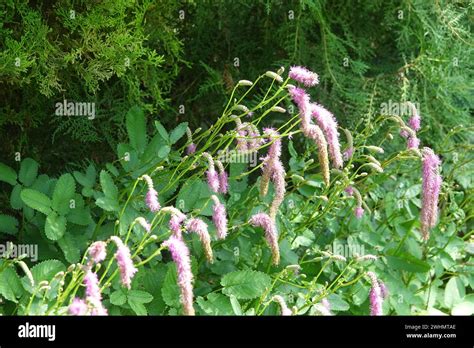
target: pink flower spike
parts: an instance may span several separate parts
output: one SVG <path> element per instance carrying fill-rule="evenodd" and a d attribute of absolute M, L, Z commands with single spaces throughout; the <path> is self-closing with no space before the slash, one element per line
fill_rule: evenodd
<path fill-rule="evenodd" d="M 89 256 L 93 263 L 99 263 L 104 260 L 105 260 L 106 256 L 106 243 L 102 241 L 98 241 L 91 244 L 88 250 Z"/>
<path fill-rule="evenodd" d="M 217 235 L 218 239 L 224 239 L 226 238 L 228 229 L 227 228 L 227 220 L 225 206 L 221 203 L 220 202 L 217 196 L 213 195 L 211 197 L 214 203 L 213 210 L 213 214 L 212 218 L 217 230 Z"/>
<path fill-rule="evenodd" d="M 186 230 L 189 232 L 196 233 L 199 237 L 204 249 L 207 260 L 211 263 L 213 262 L 213 254 L 211 246 L 211 241 L 210 236 L 208 232 L 208 227 L 206 223 L 202 220 L 198 218 L 191 218 L 186 224 Z"/>
<path fill-rule="evenodd" d="M 194 154 L 196 152 L 197 146 L 196 144 L 193 143 L 189 144 L 186 148 L 186 154 L 189 155 Z"/>
<path fill-rule="evenodd" d="M 267 241 L 270 246 L 272 253 L 272 261 L 274 265 L 278 265 L 280 261 L 280 255 L 278 241 L 278 234 L 275 222 L 271 219 L 269 215 L 265 213 L 258 213 L 253 215 L 249 221 L 250 224 L 256 227 L 261 227 L 265 232 L 265 237 Z"/>
<path fill-rule="evenodd" d="M 149 189 L 146 195 L 146 203 L 151 212 L 155 212 L 159 211 L 161 207 L 159 202 L 158 199 L 158 195 L 157 191 L 153 188 L 152 188 L 150 189 Z"/>
<path fill-rule="evenodd" d="M 74 298 L 72 302 L 68 308 L 69 314 L 72 315 L 77 316 L 86 315 L 88 311 L 88 307 L 86 302 L 83 300 L 79 298 Z"/>
<path fill-rule="evenodd" d="M 289 73 L 289 77 L 296 81 L 301 83 L 305 85 L 307 87 L 311 87 L 317 85 L 319 82 L 319 78 L 317 74 L 313 72 L 312 72 L 304 67 L 298 66 L 293 66 L 292 68 L 291 66 Z"/>
<path fill-rule="evenodd" d="M 133 277 L 138 270 L 134 267 L 129 248 L 124 244 L 120 238 L 116 236 L 109 237 L 115 243 L 117 247 L 117 251 L 115 255 L 116 260 L 118 265 L 121 277 L 121 281 L 123 285 L 129 289 L 131 288 L 131 281 Z"/>
<path fill-rule="evenodd" d="M 429 239 L 429 230 L 436 225 L 438 210 L 438 203 L 439 195 L 442 183 L 442 179 L 439 174 L 440 170 L 441 161 L 438 156 L 434 153 L 432 149 L 425 147 L 422 151 L 422 206 L 420 215 L 421 223 L 421 229 L 424 240 Z"/>
<path fill-rule="evenodd" d="M 380 288 L 379 282 L 376 275 L 372 272 L 368 271 L 367 275 L 370 279 L 372 285 L 371 289 L 369 293 L 370 309 L 372 317 L 373 316 L 379 316 L 383 315 L 382 308 L 382 304 L 383 300 L 382 296 L 382 292 Z"/>
<path fill-rule="evenodd" d="M 89 268 L 86 273 L 83 280 L 84 284 L 86 287 L 86 296 L 89 297 L 97 299 L 99 301 L 101 301 L 102 297 L 100 292 L 99 283 L 98 277 L 96 273 L 92 272 Z"/>
<path fill-rule="evenodd" d="M 358 206 L 359 207 L 356 207 L 354 212 L 357 219 L 363 218 L 362 217 L 364 213 L 364 209 L 362 207 Z"/>
<path fill-rule="evenodd" d="M 407 141 L 407 149 L 418 149 L 420 144 L 420 140 L 418 138 L 414 137 L 409 137 Z"/>
<path fill-rule="evenodd" d="M 189 254 L 189 250 L 183 241 L 175 236 L 170 236 L 162 245 L 168 248 L 171 254 L 173 260 L 176 264 L 178 283 L 181 293 L 180 299 L 183 306 L 184 315 L 196 315 L 193 306 L 193 288 L 192 284 L 193 280 L 193 275 L 191 269 L 191 263 Z"/>
<path fill-rule="evenodd" d="M 343 160 L 340 148 L 339 135 L 337 129 L 338 126 L 333 114 L 322 106 L 314 103 L 311 104 L 312 108 L 312 115 L 316 120 L 318 124 L 322 130 L 327 140 L 329 150 L 329 154 L 331 158 L 333 164 L 335 168 L 342 168 L 343 164 Z"/>

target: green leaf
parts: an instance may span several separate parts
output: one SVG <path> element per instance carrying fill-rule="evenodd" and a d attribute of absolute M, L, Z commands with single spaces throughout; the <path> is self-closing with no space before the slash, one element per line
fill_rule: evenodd
<path fill-rule="evenodd" d="M 470 316 L 474 314 L 474 294 L 470 294 L 466 296 L 465 296 L 463 300 L 459 303 L 454 305 L 454 306 L 451 312 L 452 315 L 459 315 Z"/>
<path fill-rule="evenodd" d="M 156 120 L 154 123 L 155 123 L 155 126 L 158 132 L 161 136 L 167 143 L 169 142 L 169 138 L 168 133 L 161 123 L 160 122 Z"/>
<path fill-rule="evenodd" d="M 160 159 L 163 159 L 167 157 L 170 151 L 170 146 L 168 145 L 164 145 L 159 147 L 158 152 L 157 154 Z"/>
<path fill-rule="evenodd" d="M 233 295 L 230 296 L 230 301 L 235 315 L 242 315 L 242 309 L 239 302 L 235 296 Z"/>
<path fill-rule="evenodd" d="M 13 268 L 9 267 L 4 269 L 4 270 L 0 272 L 0 295 L 6 299 L 13 302 L 18 303 L 17 297 L 18 299 L 23 291 L 21 287 L 21 283 L 19 277 Z"/>
<path fill-rule="evenodd" d="M 18 232 L 18 220 L 15 218 L 11 216 L 3 214 L 0 214 L 0 232 L 12 235 L 16 235 Z"/>
<path fill-rule="evenodd" d="M 13 209 L 18 210 L 22 208 L 23 206 L 23 202 L 21 198 L 20 194 L 23 188 L 21 184 L 17 184 L 13 189 L 10 196 L 10 204 Z"/>
<path fill-rule="evenodd" d="M 78 263 L 80 260 L 80 251 L 77 245 L 75 238 L 70 234 L 65 234 L 62 238 L 57 241 L 59 246 L 62 250 L 64 254 L 66 260 L 70 263 Z"/>
<path fill-rule="evenodd" d="M 188 126 L 188 123 L 186 122 L 182 122 L 184 123 L 181 123 L 175 128 L 171 131 L 169 139 L 170 143 L 173 144 L 177 142 L 185 133 Z"/>
<path fill-rule="evenodd" d="M 17 181 L 17 175 L 14 169 L 2 163 L 0 163 L 0 181 L 2 181 L 10 184 L 11 185 L 16 185 Z"/>
<path fill-rule="evenodd" d="M 113 292 L 110 296 L 110 302 L 114 305 L 121 306 L 125 304 L 127 300 L 127 297 L 125 293 L 122 289 L 120 289 L 118 290 Z"/>
<path fill-rule="evenodd" d="M 262 295 L 266 288 L 270 286 L 271 282 L 271 278 L 266 274 L 258 271 L 248 270 L 238 271 L 227 274 L 221 279 L 221 284 L 224 288 L 223 293 L 227 295 L 234 295 L 238 299 L 252 299 Z"/>
<path fill-rule="evenodd" d="M 20 196 L 24 203 L 30 207 L 47 215 L 51 212 L 51 201 L 49 197 L 42 193 L 38 191 L 30 189 L 23 189 L 20 194 Z"/>
<path fill-rule="evenodd" d="M 34 181 L 37 175 L 38 169 L 39 166 L 37 162 L 30 158 L 25 158 L 21 163 L 19 174 L 19 178 L 20 182 L 24 184 L 26 186 L 30 186 Z"/>
<path fill-rule="evenodd" d="M 444 296 L 444 301 L 447 308 L 453 308 L 456 304 L 460 303 L 465 294 L 465 289 L 463 284 L 461 280 L 457 277 L 451 277 L 446 285 Z"/>
<path fill-rule="evenodd" d="M 395 269 L 400 270 L 416 273 L 424 273 L 429 271 L 431 267 L 427 262 L 420 260 L 416 258 L 411 255 L 404 253 L 398 253 L 397 256 L 391 255 L 386 255 L 387 262 L 390 267 Z"/>
<path fill-rule="evenodd" d="M 145 291 L 139 290 L 130 290 L 127 295 L 128 301 L 133 301 L 139 303 L 148 303 L 152 301 L 153 300 L 153 296 L 149 293 Z"/>
<path fill-rule="evenodd" d="M 68 173 L 61 176 L 56 183 L 53 194 L 52 199 L 52 208 L 62 215 L 66 214 L 69 210 L 70 200 L 74 197 L 75 189 L 75 182 L 73 176 Z"/>
<path fill-rule="evenodd" d="M 67 216 L 66 215 L 67 221 L 68 221 L 78 225 L 85 226 L 86 226 L 91 223 L 93 223 L 93 221 L 91 217 L 89 208 L 74 208 L 76 209 L 71 209 Z"/>
<path fill-rule="evenodd" d="M 183 212 L 188 212 L 194 208 L 201 194 L 201 185 L 205 185 L 203 181 L 199 179 L 194 179 L 185 182 L 181 188 L 179 193 L 177 197 L 177 203 Z"/>
<path fill-rule="evenodd" d="M 100 173 L 100 181 L 102 189 L 106 197 L 114 200 L 118 200 L 118 190 L 111 176 L 107 171 L 103 170 Z"/>
<path fill-rule="evenodd" d="M 177 276 L 175 264 L 171 263 L 170 262 L 167 273 L 164 279 L 163 285 L 161 290 L 162 296 L 164 301 L 168 306 L 176 308 L 180 306 L 180 291 L 179 287 L 177 283 Z"/>
<path fill-rule="evenodd" d="M 66 224 L 67 222 L 65 217 L 61 216 L 54 212 L 52 212 L 46 217 L 45 230 L 46 236 L 51 240 L 57 240 L 63 237 L 64 234 L 66 229 Z"/>
<path fill-rule="evenodd" d="M 96 200 L 96 205 L 103 209 L 107 211 L 118 211 L 120 207 L 119 208 L 118 202 L 114 199 L 109 198 L 105 197 L 101 197 L 97 199 Z"/>
<path fill-rule="evenodd" d="M 35 281 L 35 285 L 44 280 L 49 281 L 58 273 L 67 270 L 63 263 L 58 260 L 52 260 L 47 260 L 37 264 L 31 268 L 31 272 Z M 28 292 L 32 293 L 33 290 L 30 281 L 25 275 L 21 280 L 23 286 Z"/>
<path fill-rule="evenodd" d="M 147 142 L 146 135 L 146 122 L 144 114 L 142 109 L 137 106 L 133 106 L 128 112 L 126 116 L 126 127 L 127 131 L 130 141 L 131 146 L 140 153 L 143 152 Z"/>
<path fill-rule="evenodd" d="M 129 298 L 128 303 L 133 311 L 138 315 L 140 316 L 144 316 L 148 314 L 146 307 L 140 302 L 138 302 L 135 300 L 130 300 Z"/>
<path fill-rule="evenodd" d="M 90 164 L 87 169 L 85 174 L 81 173 L 82 172 L 74 171 L 73 173 L 74 177 L 80 184 L 86 188 L 92 188 L 95 183 L 96 177 L 96 173 L 95 168 L 93 164 Z"/>
<path fill-rule="evenodd" d="M 196 301 L 205 313 L 209 315 L 233 315 L 234 313 L 229 297 L 223 295 L 218 293 L 211 293 L 207 295 L 206 301 L 203 297 L 198 297 Z"/>
<path fill-rule="evenodd" d="M 328 297 L 328 302 L 329 300 L 331 310 L 336 311 L 346 311 L 350 308 L 349 304 L 345 301 L 344 301 L 340 295 L 334 294 L 330 294 Z"/>

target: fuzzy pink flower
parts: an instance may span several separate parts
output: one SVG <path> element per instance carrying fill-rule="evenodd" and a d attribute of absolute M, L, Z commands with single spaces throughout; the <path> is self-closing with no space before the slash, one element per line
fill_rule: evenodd
<path fill-rule="evenodd" d="M 382 292 L 380 288 L 379 282 L 376 275 L 372 272 L 367 272 L 367 275 L 370 279 L 372 285 L 371 289 L 369 293 L 370 309 L 372 317 L 373 316 L 379 316 L 383 315 L 382 309 L 382 305 L 383 301 Z"/>
<path fill-rule="evenodd" d="M 326 109 L 322 106 L 314 103 L 312 105 L 312 116 L 316 119 L 317 123 L 322 130 L 327 140 L 328 145 L 329 149 L 329 154 L 331 158 L 333 164 L 335 168 L 342 168 L 343 164 L 342 154 L 340 149 L 339 136 L 337 129 L 338 126 L 333 114 Z"/>
<path fill-rule="evenodd" d="M 420 217 L 421 217 L 421 231 L 425 240 L 429 239 L 429 230 L 436 225 L 438 210 L 438 202 L 442 179 L 439 173 L 440 169 L 441 161 L 437 155 L 430 148 L 426 147 L 422 151 L 423 158 L 422 161 L 422 205 Z"/>
<path fill-rule="evenodd" d="M 106 256 L 106 243 L 102 241 L 98 241 L 91 244 L 88 250 L 89 256 L 92 262 L 95 263 L 99 263 L 104 260 L 105 260 Z"/>
<path fill-rule="evenodd" d="M 304 67 L 298 66 L 293 66 L 292 68 L 291 66 L 289 73 L 289 77 L 294 80 L 305 85 L 307 87 L 311 87 L 317 85 L 319 82 L 319 78 L 317 74 L 313 72 L 312 72 Z"/>
<path fill-rule="evenodd" d="M 189 250 L 183 241 L 175 236 L 172 236 L 162 244 L 168 248 L 177 267 L 178 286 L 180 287 L 181 295 L 181 301 L 185 315 L 196 315 L 193 306 L 193 275 L 191 269 L 191 265 L 189 253 Z"/>
<path fill-rule="evenodd" d="M 311 115 L 310 96 L 306 93 L 304 89 L 297 87 L 291 87 L 289 91 L 290 96 L 297 105 L 300 112 L 301 123 L 301 127 L 305 135 L 305 131 L 310 123 Z"/>
<path fill-rule="evenodd" d="M 99 282 L 97 274 L 88 269 L 83 279 L 84 284 L 86 287 L 86 296 L 89 297 L 95 298 L 100 301 L 102 298 L 100 291 L 99 284 Z"/>
<path fill-rule="evenodd" d="M 188 220 L 186 224 L 186 228 L 187 232 L 196 233 L 199 237 L 204 249 L 207 260 L 211 263 L 213 262 L 213 254 L 211 246 L 211 241 L 210 236 L 208 232 L 208 225 L 202 220 L 198 218 L 193 218 Z"/>
<path fill-rule="evenodd" d="M 135 222 L 139 223 L 143 228 L 144 229 L 149 233 L 151 230 L 151 224 L 148 222 L 143 217 L 139 217 L 135 219 Z"/>
<path fill-rule="evenodd" d="M 86 302 L 83 300 L 79 298 L 74 298 L 71 304 L 69 305 L 68 310 L 70 315 L 80 316 L 81 315 L 86 315 L 88 311 L 88 307 Z"/>
<path fill-rule="evenodd" d="M 265 237 L 267 241 L 270 246 L 272 253 L 272 261 L 274 265 L 278 265 L 280 261 L 280 255 L 278 241 L 278 234 L 275 222 L 271 219 L 269 215 L 265 213 L 258 213 L 253 215 L 249 221 L 250 224 L 256 227 L 261 227 L 265 232 Z"/>
<path fill-rule="evenodd" d="M 226 238 L 228 229 L 227 228 L 227 219 L 225 207 L 219 200 L 217 196 L 213 195 L 211 197 L 214 203 L 213 210 L 213 214 L 212 218 L 217 230 L 217 235 L 218 239 L 224 239 Z"/>
<path fill-rule="evenodd" d="M 407 149 L 418 149 L 420 144 L 420 140 L 416 137 L 409 137 L 407 141 Z"/>
<path fill-rule="evenodd" d="M 224 194 L 228 192 L 228 177 L 224 167 L 221 161 L 216 161 L 216 164 L 219 170 L 218 178 L 219 180 L 219 192 L 224 193 Z"/>
<path fill-rule="evenodd" d="M 353 196 L 354 192 L 354 188 L 351 186 L 347 186 L 345 190 L 345 191 L 349 196 Z"/>
<path fill-rule="evenodd" d="M 354 211 L 354 213 L 357 219 L 363 218 L 362 217 L 364 213 L 364 209 L 360 206 L 357 206 Z"/>
<path fill-rule="evenodd" d="M 274 198 L 272 202 L 270 207 L 269 214 L 272 219 L 275 219 L 278 209 L 283 201 L 284 199 L 284 195 L 286 191 L 285 186 L 286 185 L 285 178 L 286 173 L 280 160 L 279 160 L 274 163 L 273 171 L 271 177 L 274 184 L 275 190 Z"/>
<path fill-rule="evenodd" d="M 142 175 L 142 179 L 146 181 L 148 188 L 148 190 L 145 199 L 146 204 L 150 210 L 152 212 L 156 212 L 160 210 L 160 204 L 158 200 L 158 194 L 157 192 L 154 188 L 153 182 L 150 176 L 146 175 Z"/>
<path fill-rule="evenodd" d="M 138 270 L 134 267 L 129 248 L 124 244 L 120 238 L 116 236 L 112 236 L 110 239 L 115 243 L 117 247 L 117 251 L 115 255 L 116 260 L 118 265 L 121 277 L 121 281 L 124 286 L 130 289 L 131 285 L 131 281 L 133 277 Z"/>
<path fill-rule="evenodd" d="M 292 312 L 288 307 L 285 301 L 282 296 L 278 295 L 274 295 L 276 296 L 273 296 L 272 300 L 276 302 L 280 305 L 281 311 L 281 315 L 284 316 L 292 316 L 293 313 Z"/>
<path fill-rule="evenodd" d="M 208 185 L 212 191 L 217 193 L 219 190 L 219 177 L 215 169 L 214 161 L 212 157 L 208 153 L 204 152 L 202 155 L 208 160 L 208 171 L 206 172 Z"/>
<path fill-rule="evenodd" d="M 343 158 L 346 162 L 348 160 L 352 157 L 354 150 L 354 148 L 352 147 L 348 147 L 350 148 L 346 148 L 343 153 Z"/>
<path fill-rule="evenodd" d="M 386 286 L 383 282 L 379 280 L 379 285 L 381 292 L 382 298 L 385 299 L 388 297 L 389 293 L 389 292 Z"/>
<path fill-rule="evenodd" d="M 186 154 L 189 155 L 194 154 L 196 152 L 197 146 L 196 144 L 193 143 L 189 144 L 186 148 Z"/>
<path fill-rule="evenodd" d="M 421 126 L 421 118 L 416 107 L 413 103 L 409 102 L 407 102 L 407 104 L 411 110 L 411 116 L 408 122 L 409 125 L 411 129 L 412 129 L 416 132 L 420 130 Z"/>

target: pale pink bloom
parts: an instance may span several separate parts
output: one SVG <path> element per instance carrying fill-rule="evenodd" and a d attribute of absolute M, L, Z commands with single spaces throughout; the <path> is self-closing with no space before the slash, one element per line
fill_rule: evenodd
<path fill-rule="evenodd" d="M 148 188 L 148 190 L 145 199 L 146 204 L 150 210 L 151 212 L 155 212 L 159 211 L 160 207 L 160 204 L 158 200 L 158 194 L 156 190 L 154 188 L 153 182 L 150 176 L 146 175 L 142 175 L 142 179 L 146 181 Z"/>
<path fill-rule="evenodd" d="M 277 302 L 280 306 L 281 310 L 281 315 L 284 316 L 291 316 L 292 314 L 292 312 L 288 307 L 285 301 L 282 296 L 278 295 L 274 295 L 276 296 L 273 296 L 273 301 Z"/>
<path fill-rule="evenodd" d="M 83 300 L 79 298 L 74 298 L 71 304 L 69 305 L 68 310 L 70 315 L 80 316 L 81 315 L 86 315 L 88 311 L 88 307 L 86 302 Z"/>
<path fill-rule="evenodd" d="M 367 272 L 367 275 L 370 279 L 372 285 L 371 289 L 369 293 L 370 307 L 370 311 L 372 316 L 379 316 L 383 315 L 382 309 L 382 305 L 383 301 L 382 292 L 376 275 L 372 272 Z"/>
<path fill-rule="evenodd" d="M 297 105 L 300 111 L 301 125 L 303 132 L 306 136 L 305 131 L 310 124 L 311 114 L 310 96 L 306 93 L 304 89 L 297 87 L 291 87 L 289 91 L 290 96 Z"/>
<path fill-rule="evenodd" d="M 183 306 L 184 314 L 187 315 L 196 315 L 193 306 L 193 275 L 191 269 L 191 263 L 189 254 L 189 250 L 183 241 L 175 236 L 172 236 L 163 243 L 163 246 L 168 248 L 175 263 L 176 264 L 178 283 L 181 293 L 180 299 Z"/>
<path fill-rule="evenodd" d="M 86 287 L 86 296 L 89 297 L 97 299 L 99 301 L 101 301 L 102 297 L 100 291 L 99 282 L 97 274 L 88 269 L 83 279 L 84 284 Z"/>
<path fill-rule="evenodd" d="M 216 161 L 216 164 L 219 170 L 218 179 L 219 177 L 219 192 L 226 194 L 228 190 L 228 177 L 224 167 L 220 161 Z"/>
<path fill-rule="evenodd" d="M 343 158 L 345 161 L 349 160 L 352 156 L 354 151 L 353 147 L 348 147 L 350 148 L 345 149 L 343 153 Z"/>
<path fill-rule="evenodd" d="M 441 161 L 437 155 L 429 147 L 424 147 L 422 153 L 423 157 L 422 164 L 422 207 L 420 216 L 421 218 L 421 231 L 425 240 L 429 239 L 429 230 L 436 225 L 438 210 L 438 201 L 442 180 L 442 179 L 439 173 L 440 169 Z"/>
<path fill-rule="evenodd" d="M 215 166 L 213 158 L 208 153 L 204 152 L 202 155 L 208 160 L 208 171 L 206 172 L 208 185 L 213 192 L 219 192 L 219 177 L 215 169 Z"/>
<path fill-rule="evenodd" d="M 280 255 L 278 241 L 278 234 L 276 226 L 275 221 L 271 219 L 269 215 L 265 213 L 258 213 L 253 215 L 249 221 L 250 224 L 256 227 L 261 227 L 265 232 L 265 237 L 267 241 L 270 246 L 272 253 L 272 261 L 274 265 L 278 265 L 280 261 Z"/>
<path fill-rule="evenodd" d="M 352 196 L 354 194 L 354 190 L 352 186 L 347 186 L 345 190 L 346 193 L 350 196 Z"/>
<path fill-rule="evenodd" d="M 389 293 L 389 292 L 386 286 L 383 282 L 379 280 L 379 284 L 381 292 L 382 298 L 385 299 L 388 297 Z"/>
<path fill-rule="evenodd" d="M 186 154 L 189 155 L 194 154 L 196 152 L 197 146 L 196 144 L 193 143 L 189 144 L 186 148 Z"/>
<path fill-rule="evenodd" d="M 198 218 L 192 218 L 186 222 L 186 228 L 187 232 L 196 233 L 199 237 L 204 249 L 207 260 L 211 263 L 213 262 L 213 254 L 211 246 L 211 241 L 210 236 L 208 232 L 208 227 L 206 223 L 202 220 Z"/>
<path fill-rule="evenodd" d="M 307 87 L 311 87 L 317 85 L 319 82 L 319 78 L 317 74 L 313 72 L 312 72 L 304 67 L 298 66 L 294 66 L 290 68 L 289 75 L 290 78 L 305 85 Z"/>
<path fill-rule="evenodd" d="M 420 140 L 416 137 L 409 137 L 407 141 L 407 148 L 410 149 L 418 149 L 420 144 Z"/>
<path fill-rule="evenodd" d="M 95 263 L 99 263 L 104 260 L 105 260 L 106 256 L 106 243 L 102 241 L 97 241 L 93 243 L 89 247 L 88 251 L 90 259 Z"/>
<path fill-rule="evenodd" d="M 416 116 L 412 116 L 409 120 L 408 123 L 410 127 L 411 128 L 415 131 L 418 131 L 421 127 L 421 118 L 418 116 L 420 115 L 414 115 Z"/>
<path fill-rule="evenodd" d="M 115 255 L 116 260 L 118 265 L 121 277 L 121 281 L 123 285 L 129 289 L 131 288 L 131 281 L 136 272 L 138 271 L 133 264 L 129 248 L 124 244 L 120 238 L 116 236 L 109 237 L 115 243 L 117 247 L 117 251 Z"/>
<path fill-rule="evenodd" d="M 142 217 L 137 217 L 135 221 L 141 225 L 148 233 L 151 231 L 151 224 L 148 222 Z"/>
<path fill-rule="evenodd" d="M 329 153 L 332 161 L 335 168 L 342 168 L 343 164 L 342 154 L 340 149 L 339 136 L 337 129 L 338 126 L 333 114 L 326 109 L 322 106 L 314 103 L 312 105 L 312 115 L 316 120 L 318 124 L 322 130 L 327 140 L 329 149 Z"/>
<path fill-rule="evenodd" d="M 357 206 L 355 209 L 354 213 L 357 219 L 359 219 L 363 216 L 364 212 L 364 210 L 361 206 Z"/>
<path fill-rule="evenodd" d="M 217 230 L 217 235 L 218 239 L 225 239 L 227 235 L 228 228 L 227 227 L 227 219 L 225 207 L 219 200 L 217 196 L 213 195 L 211 197 L 214 203 L 213 210 L 213 214 L 212 218 Z"/>

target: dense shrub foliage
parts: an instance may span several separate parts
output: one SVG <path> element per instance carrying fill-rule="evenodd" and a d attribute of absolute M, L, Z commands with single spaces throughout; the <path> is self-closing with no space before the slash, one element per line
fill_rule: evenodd
<path fill-rule="evenodd" d="M 468 6 L 462 3 L 417 1 L 409 2 L 301 1 L 173 2 L 85 1 L 78 4 L 62 1 L 42 3 L 19 1 L 1 3 L 0 93 L 3 101 L 0 125 L 5 138 L 0 166 L 0 313 L 6 315 L 361 315 L 474 314 L 472 168 L 473 164 L 469 90 L 471 41 L 467 29 Z M 93 104 L 94 114 L 78 114 L 78 103 L 84 103 L 85 111 Z"/>

